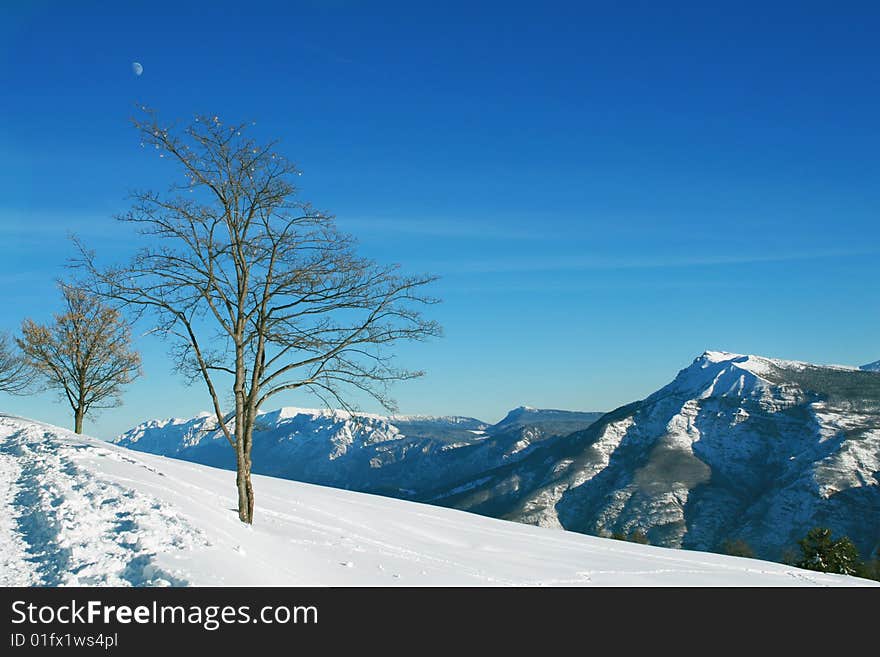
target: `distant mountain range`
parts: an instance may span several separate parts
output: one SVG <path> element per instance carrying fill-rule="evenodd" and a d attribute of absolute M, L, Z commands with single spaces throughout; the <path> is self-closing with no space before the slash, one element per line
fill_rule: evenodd
<path fill-rule="evenodd" d="M 451 490 L 459 479 L 475 480 L 483 473 L 524 457 L 542 443 L 587 427 L 600 417 L 602 413 L 536 409 L 521 407 L 511 411 L 502 421 L 493 425 L 474 418 L 455 416 L 386 416 L 314 409 L 286 408 L 260 414 L 256 422 L 253 452 L 253 471 L 257 473 L 325 485 L 418 500 L 438 489 Z M 117 438 L 114 442 L 137 450 L 230 469 L 235 467 L 234 455 L 211 413 L 204 413 L 190 419 L 153 420 L 139 425 Z"/>
<path fill-rule="evenodd" d="M 672 382 L 650 396 L 605 414 L 517 408 L 495 425 L 464 417 L 383 416 L 288 408 L 261 414 L 254 443 L 254 472 L 443 505 L 527 523 L 597 534 L 645 532 L 652 544 L 715 551 L 734 538 L 747 541 L 759 556 L 776 560 L 813 526 L 826 526 L 853 539 L 864 556 L 874 553 L 880 542 L 880 376 L 876 364 L 856 369 L 707 351 L 679 373 Z M 120 436 L 118 443 L 135 449 L 233 469 L 233 455 L 208 414 L 187 420 L 149 421 Z"/>

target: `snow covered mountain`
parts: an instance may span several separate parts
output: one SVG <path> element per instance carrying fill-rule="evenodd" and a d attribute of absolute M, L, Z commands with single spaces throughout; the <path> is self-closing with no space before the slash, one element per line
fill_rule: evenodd
<path fill-rule="evenodd" d="M 588 426 L 603 414 L 521 408 L 511 411 L 499 424 L 490 425 L 474 418 L 460 417 L 352 415 L 346 412 L 295 408 L 285 408 L 261 414 L 257 420 L 253 450 L 254 472 L 312 483 L 419 500 L 428 491 L 448 488 L 460 479 L 478 478 L 483 472 L 522 458 L 543 441 L 565 435 Z M 205 413 L 191 419 L 153 420 L 137 426 L 116 439 L 116 443 L 136 450 L 169 456 L 218 467 L 235 468 L 234 456 L 211 414 Z"/>
<path fill-rule="evenodd" d="M 860 367 L 861 370 L 868 371 L 872 371 L 876 372 L 880 371 L 880 360 L 870 363 L 866 364 Z"/>
<path fill-rule="evenodd" d="M 813 526 L 826 526 L 853 539 L 864 556 L 877 550 L 880 534 L 880 373 L 727 353 L 707 351 L 679 373 L 673 381 L 644 400 L 614 410 L 588 428 L 542 446 L 516 462 L 482 473 L 477 480 L 459 481 L 449 492 L 437 491 L 433 502 L 528 523 L 594 534 L 645 531 L 652 544 L 703 550 L 719 550 L 728 539 L 745 539 L 761 557 L 777 559 Z"/>
<path fill-rule="evenodd" d="M 254 444 L 254 472 L 314 483 L 455 507 L 487 515 L 592 534 L 646 532 L 653 545 L 720 551 L 727 540 L 744 539 L 762 558 L 779 559 L 813 526 L 824 525 L 853 539 L 864 556 L 875 553 L 880 537 L 880 373 L 862 369 L 828 366 L 710 351 L 701 355 L 667 386 L 648 397 L 604 415 L 517 407 L 495 426 L 472 418 L 409 416 L 391 417 L 289 408 L 261 414 Z M 211 416 L 207 414 L 188 420 L 150 421 L 119 437 L 119 445 L 225 468 L 234 468 L 233 455 Z"/>
<path fill-rule="evenodd" d="M 253 527 L 237 521 L 233 472 L 138 452 L 39 423 L 0 414 L 0 586 L 58 585 L 351 585 L 363 586 L 424 585 L 686 585 L 709 586 L 742 585 L 877 585 L 869 580 L 805 571 L 775 563 L 639 545 L 503 521 L 438 507 L 260 476 L 254 477 L 258 512 Z"/>
<path fill-rule="evenodd" d="M 604 414 L 597 412 L 578 412 L 549 409 L 538 409 L 525 406 L 521 406 L 512 410 L 499 422 L 488 429 L 488 433 L 498 435 L 519 432 L 521 438 L 526 437 L 532 440 L 539 440 L 550 437 L 567 435 L 588 426 L 600 418 Z"/>

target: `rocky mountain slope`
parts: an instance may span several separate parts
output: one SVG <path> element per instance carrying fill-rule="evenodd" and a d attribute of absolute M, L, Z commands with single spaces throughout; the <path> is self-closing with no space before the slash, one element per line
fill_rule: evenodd
<path fill-rule="evenodd" d="M 432 501 L 497 517 L 594 534 L 645 532 L 653 544 L 702 550 L 720 550 L 726 540 L 743 539 L 762 557 L 777 559 L 813 526 L 826 526 L 851 537 L 865 556 L 874 553 L 880 539 L 880 373 L 719 352 L 705 352 L 665 387 L 643 400 L 619 408 L 586 429 L 536 449 L 521 460 L 481 474 L 477 480 L 462 480 L 448 491 L 435 491 Z"/>

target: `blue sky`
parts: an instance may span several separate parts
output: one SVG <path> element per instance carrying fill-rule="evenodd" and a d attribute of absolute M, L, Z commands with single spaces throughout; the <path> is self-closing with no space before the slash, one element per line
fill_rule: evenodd
<path fill-rule="evenodd" d="M 516 404 L 602 411 L 642 397 L 662 385 L 706 348 L 856 365 L 879 358 L 880 184 L 880 7 L 875 3 L 534 3 L 174 2 L 119 3 L 5 2 L 0 10 L 0 284 L 4 302 L 0 330 L 16 331 L 23 316 L 45 320 L 59 305 L 53 284 L 73 252 L 66 235 L 72 230 L 108 257 L 126 253 L 135 243 L 112 219 L 133 187 L 164 188 L 174 172 L 142 150 L 128 121 L 135 103 L 148 103 L 170 120 L 207 112 L 231 120 L 254 120 L 258 137 L 282 139 L 282 149 L 303 169 L 302 196 L 334 214 L 371 257 L 443 276 L 434 291 L 445 300 L 433 314 L 446 327 L 444 339 L 399 349 L 403 364 L 428 370 L 428 377 L 396 388 L 402 412 L 467 414 L 494 421 Z M 123 406 L 86 423 L 87 431 L 106 438 L 148 417 L 190 415 L 209 406 L 202 389 L 176 379 L 161 341 L 138 337 L 146 375 L 129 389 Z M 26 398 L 0 397 L 0 409 L 67 425 L 70 412 L 47 393 Z M 291 396 L 280 403 L 316 405 L 311 398 Z M 131 62 L 143 63 L 143 76 L 132 74 Z"/>

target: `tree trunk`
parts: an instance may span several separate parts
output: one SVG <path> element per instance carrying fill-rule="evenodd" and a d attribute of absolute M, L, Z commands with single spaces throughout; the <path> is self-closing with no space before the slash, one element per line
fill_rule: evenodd
<path fill-rule="evenodd" d="M 238 491 L 238 507 L 239 517 L 241 521 L 249 524 L 253 524 L 254 506 L 254 493 L 251 478 L 251 461 L 252 427 L 242 426 L 236 440 L 237 472 L 236 482 Z"/>
<path fill-rule="evenodd" d="M 84 413 L 82 407 L 75 409 L 75 428 L 74 430 L 76 434 L 82 434 Z"/>
<path fill-rule="evenodd" d="M 243 349 L 237 344 L 236 349 L 236 359 L 234 393 L 235 397 L 235 445 L 237 461 L 236 465 L 237 473 L 236 481 L 238 493 L 238 508 L 240 521 L 252 525 L 254 504 L 251 479 L 250 438 L 253 419 L 245 403 L 244 383 L 246 379 Z"/>

